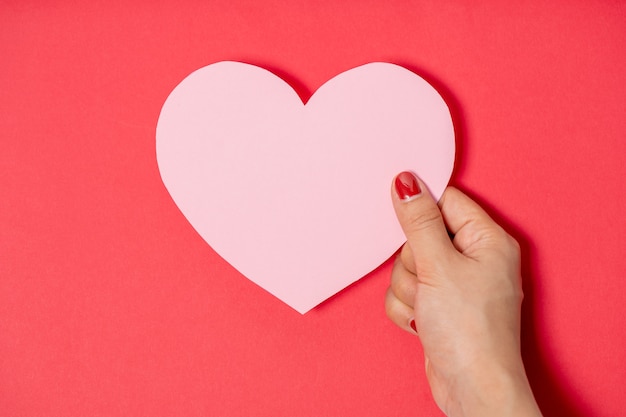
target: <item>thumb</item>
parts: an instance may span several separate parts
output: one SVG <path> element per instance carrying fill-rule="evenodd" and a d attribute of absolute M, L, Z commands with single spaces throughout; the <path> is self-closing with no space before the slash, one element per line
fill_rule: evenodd
<path fill-rule="evenodd" d="M 424 184 L 411 172 L 406 171 L 397 175 L 394 180 L 392 195 L 393 206 L 400 224 L 407 238 L 407 242 L 413 254 L 417 271 L 432 271 L 449 262 L 451 257 L 457 252 L 452 243 L 447 232 L 441 212 L 435 201 Z"/>

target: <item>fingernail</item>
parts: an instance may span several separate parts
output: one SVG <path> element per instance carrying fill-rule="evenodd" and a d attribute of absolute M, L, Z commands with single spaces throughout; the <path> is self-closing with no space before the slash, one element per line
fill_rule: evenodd
<path fill-rule="evenodd" d="M 412 317 L 409 321 L 409 325 L 412 330 L 417 334 L 416 324 L 414 319 Z"/>
<path fill-rule="evenodd" d="M 401 200 L 405 201 L 409 201 L 419 195 L 421 191 L 417 178 L 413 173 L 408 171 L 404 171 L 396 176 L 395 181 L 395 188 L 398 196 Z"/>

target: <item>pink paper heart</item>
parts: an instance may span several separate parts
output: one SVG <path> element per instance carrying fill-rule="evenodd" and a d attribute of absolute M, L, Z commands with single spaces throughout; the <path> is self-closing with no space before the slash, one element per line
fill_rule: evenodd
<path fill-rule="evenodd" d="M 376 268 L 390 256 L 405 240 L 390 203 L 390 185 L 394 175 L 403 170 L 412 170 L 420 175 L 436 198 L 441 195 L 449 180 L 454 162 L 454 132 L 449 110 L 437 91 L 419 76 L 402 67 L 386 63 L 370 63 L 342 73 L 321 86 L 305 105 L 290 86 L 270 72 L 255 66 L 236 62 L 219 62 L 193 72 L 174 89 L 163 105 L 156 131 L 157 160 L 164 184 L 185 217 L 211 247 L 242 274 L 298 311 L 304 313 Z"/>

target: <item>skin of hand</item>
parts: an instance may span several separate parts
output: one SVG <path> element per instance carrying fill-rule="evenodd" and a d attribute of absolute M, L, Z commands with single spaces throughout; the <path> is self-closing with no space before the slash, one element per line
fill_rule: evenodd
<path fill-rule="evenodd" d="M 520 249 L 518 243 L 488 216 L 482 208 L 459 190 L 448 186 L 438 205 L 421 181 L 411 172 L 403 172 L 395 178 L 391 193 L 394 208 L 407 239 L 395 261 L 385 303 L 387 316 L 401 328 L 419 337 L 424 350 L 426 375 L 436 404 L 448 416 L 540 416 L 522 362 L 520 348 L 520 325 L 522 294 L 520 267 Z"/>

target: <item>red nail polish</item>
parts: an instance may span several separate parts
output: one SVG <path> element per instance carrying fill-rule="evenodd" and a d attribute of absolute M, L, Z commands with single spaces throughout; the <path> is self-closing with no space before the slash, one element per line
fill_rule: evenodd
<path fill-rule="evenodd" d="M 412 330 L 416 333 L 417 333 L 416 324 L 414 319 L 411 319 L 409 322 L 409 324 Z"/>
<path fill-rule="evenodd" d="M 412 172 L 404 171 L 396 176 L 395 183 L 395 188 L 399 198 L 402 200 L 407 201 L 419 195 L 421 191 L 419 184 L 416 177 Z"/>

